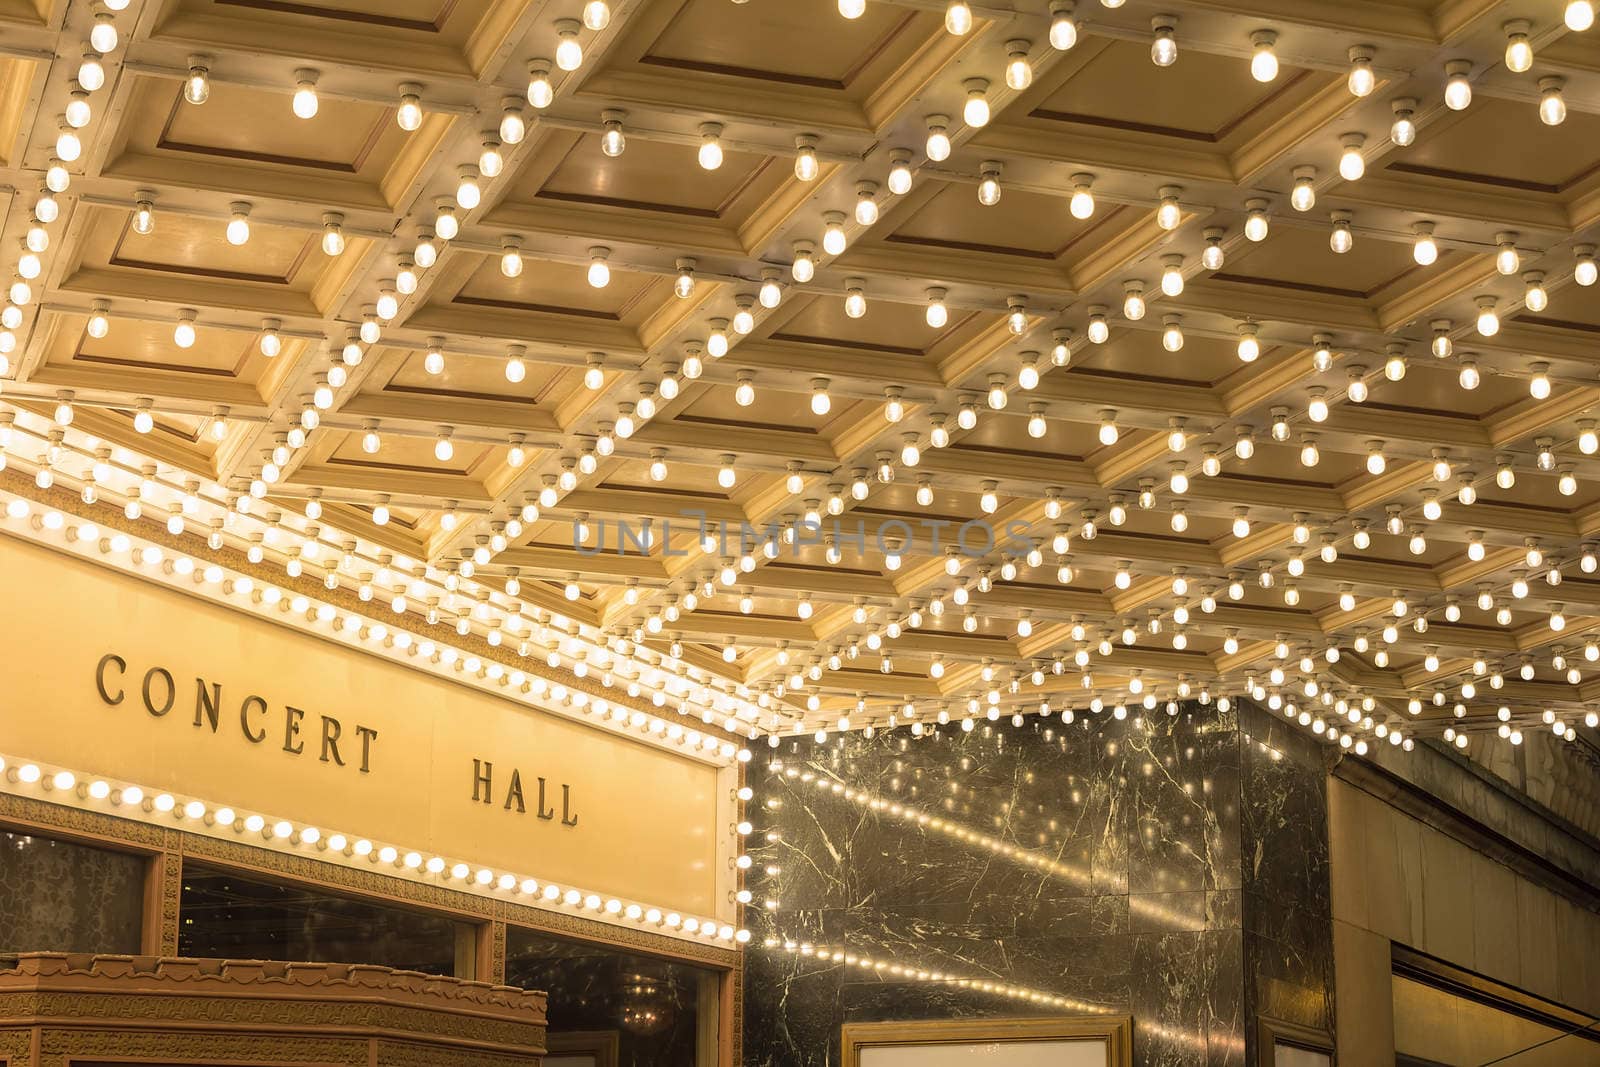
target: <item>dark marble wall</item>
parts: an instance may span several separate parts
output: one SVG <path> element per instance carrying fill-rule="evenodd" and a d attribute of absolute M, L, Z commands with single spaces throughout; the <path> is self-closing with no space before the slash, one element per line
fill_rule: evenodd
<path fill-rule="evenodd" d="M 1273 734 L 1276 723 L 1249 708 L 1239 715 L 1196 706 L 1180 714 L 1114 720 L 1109 713 L 1063 725 L 1059 718 L 982 724 L 969 733 L 952 726 L 919 740 L 906 731 L 786 742 L 753 760 L 752 932 L 745 988 L 745 1063 L 753 1067 L 832 1067 L 839 1062 L 839 1027 L 848 1021 L 1111 1012 L 1132 1014 L 1138 1065 L 1242 1065 L 1253 1046 L 1253 1012 L 1270 1008 L 1296 1021 L 1324 1021 L 1331 1008 L 1325 806 L 1319 753 Z M 802 946 L 820 946 L 910 967 L 1045 992 L 1066 1002 L 1048 1005 L 951 983 L 914 980 L 806 954 Z"/>

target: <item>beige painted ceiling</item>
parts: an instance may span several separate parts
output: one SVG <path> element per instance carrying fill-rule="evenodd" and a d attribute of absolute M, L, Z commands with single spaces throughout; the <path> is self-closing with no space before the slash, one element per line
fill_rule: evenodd
<path fill-rule="evenodd" d="M 529 62 L 550 58 L 578 0 L 132 0 L 98 91 L 3 386 L 21 426 L 45 437 L 60 399 L 79 411 L 57 471 L 74 485 L 100 442 L 221 504 L 247 489 L 403 268 L 511 106 L 528 128 L 428 267 L 269 488 L 267 506 L 289 516 L 323 504 L 317 536 L 454 570 L 646 397 L 659 409 L 476 569 L 471 582 L 498 590 L 515 574 L 523 599 L 766 698 L 765 729 L 883 721 L 910 701 L 921 719 L 992 703 L 1003 711 L 1261 687 L 1316 710 L 1305 680 L 1348 702 L 1373 697 L 1372 721 L 1442 731 L 1478 659 L 1485 672 L 1457 727 L 1492 731 L 1500 704 L 1530 727 L 1547 707 L 1576 722 L 1598 693 L 1583 646 L 1600 624 L 1600 588 L 1579 562 L 1600 531 L 1600 462 L 1577 445 L 1599 395 L 1600 289 L 1573 284 L 1574 250 L 1600 234 L 1600 35 L 1565 30 L 1560 0 L 1079 2 L 1079 43 L 1055 50 L 1046 0 L 977 4 L 973 33 L 946 33 L 942 0 L 868 0 L 862 19 L 843 19 L 832 0 L 619 0 L 543 110 L 528 105 Z M 97 8 L 79 0 L 0 2 L 0 181 L 8 185 L 0 270 L 14 268 Z M 707 551 L 689 531 L 695 511 L 731 526 L 791 522 L 842 494 L 837 563 L 824 544 L 782 548 L 703 594 L 737 549 Z M 982 493 L 994 492 L 993 524 L 1029 523 L 1043 560 L 997 550 L 948 568 L 925 523 L 984 519 Z M 673 530 L 649 558 L 574 551 L 577 519 Z M 693 381 L 682 370 L 771 273 L 783 295 Z M 835 257 L 820 249 L 826 212 L 850 213 L 867 187 L 882 212 Z M 1250 76 L 1251 33 L 1271 28 L 1283 69 L 1267 84 Z M 1502 61 L 1510 19 L 1529 21 L 1534 69 L 1513 74 Z M 1443 106 L 1446 62 L 1470 60 L 1474 101 L 1462 112 Z M 1148 45 L 1153 15 L 1176 15 L 1177 64 L 1153 66 Z M 1358 98 L 1345 85 L 1351 47 L 1371 46 L 1377 90 Z M 1540 77 L 1565 78 L 1566 123 L 1540 124 Z M 295 118 L 289 98 L 301 69 L 316 70 L 319 114 Z M 878 527 L 899 519 L 918 533 L 898 561 L 877 550 Z M 950 116 L 951 157 L 935 164 L 923 152 L 930 115 Z M 986 78 L 992 122 L 963 124 L 964 84 Z M 721 123 L 724 163 L 708 172 L 695 159 L 703 122 Z M 1416 144 L 1388 140 L 1396 98 L 1415 99 Z M 614 159 L 599 150 L 602 114 L 620 110 L 628 147 Z M 415 83 L 425 116 L 413 133 L 395 122 L 401 83 Z M 796 135 L 814 136 L 822 173 L 809 183 L 795 177 Z M 1067 209 L 1075 174 L 1091 174 L 1096 211 L 1083 221 Z M 1410 250 L 1416 223 L 1433 222 L 1441 255 L 1419 267 Z M 1365 177 L 1339 178 L 1341 143 L 1364 134 Z M 1316 206 L 1297 212 L 1289 197 L 1297 168 L 1315 167 Z M 1327 241 L 1333 212 L 1350 213 L 1355 249 L 1336 256 Z M 193 62 L 209 69 L 210 99 L 186 103 L 182 78 Z M 250 241 L 229 246 L 224 226 L 237 201 L 249 204 Z M 1157 225 L 1157 198 L 1172 185 L 1183 208 L 1176 230 Z M 340 215 L 348 246 L 331 257 L 319 245 L 328 213 Z M 1264 242 L 1244 238 L 1247 206 L 1260 199 L 1271 221 Z M 923 311 L 930 287 L 946 290 L 948 324 L 929 328 Z M 792 279 L 797 241 L 816 245 L 816 278 Z M 1549 308 L 1524 308 L 1525 271 L 1542 272 Z M 1122 313 L 1127 283 L 1142 284 L 1150 310 L 1136 323 Z M 1006 55 L 1026 52 L 1033 84 L 1007 88 Z M 1002 199 L 980 206 L 977 178 L 998 163 Z M 171 333 L 184 308 L 195 313 L 197 343 L 180 349 Z M 904 196 L 885 185 L 900 152 L 915 176 Z M 1235 354 L 1241 322 L 1259 330 L 1260 359 Z M 1504 324 L 1488 338 L 1473 323 L 1486 296 Z M 1180 255 L 1184 292 L 1163 296 L 1159 276 Z M 608 250 L 609 285 L 586 280 L 595 246 Z M 1517 274 L 1496 273 L 1499 240 L 1521 250 Z M 1527 559 L 1530 545 L 1560 566 L 1559 587 Z M 521 276 L 501 273 L 506 238 L 522 248 Z M 1069 535 L 1070 581 L 1058 580 L 1057 528 Z M 154 203 L 154 232 L 131 228 L 138 199 Z M 274 359 L 257 345 L 267 319 L 284 339 Z M 1209 233 L 1227 254 L 1220 270 L 1201 266 Z M 1097 309 L 1110 317 L 1106 344 L 1084 336 Z M 682 260 L 694 261 L 694 291 L 673 293 Z M 1161 347 L 1169 316 L 1186 336 L 1178 353 Z M 868 312 L 848 318 L 843 295 L 861 286 Z M 95 307 L 109 308 L 105 338 L 85 332 Z M 528 365 L 522 381 L 506 379 L 515 345 Z M 1453 338 L 1450 357 L 1429 352 L 1436 331 Z M 1547 400 L 1529 393 L 1537 371 L 1553 382 Z M 1022 334 L 1007 329 L 1008 305 L 1021 301 Z M 898 424 L 884 415 L 891 392 L 906 404 Z M 1028 360 L 1043 372 L 1033 389 L 1018 382 Z M 819 378 L 832 409 L 811 410 Z"/>

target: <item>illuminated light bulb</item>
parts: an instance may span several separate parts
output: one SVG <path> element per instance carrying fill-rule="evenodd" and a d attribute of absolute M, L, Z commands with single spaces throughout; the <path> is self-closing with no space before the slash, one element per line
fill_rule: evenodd
<path fill-rule="evenodd" d="M 86 323 L 86 332 L 91 338 L 102 339 L 109 333 L 108 305 L 104 302 L 96 302 Z"/>
<path fill-rule="evenodd" d="M 1399 381 L 1404 379 L 1407 365 L 1405 355 L 1405 349 L 1403 345 L 1389 345 L 1384 366 L 1384 377 L 1390 381 Z"/>
<path fill-rule="evenodd" d="M 1158 192 L 1159 200 L 1156 212 L 1156 222 L 1159 228 L 1166 231 L 1175 230 L 1182 221 L 1182 210 L 1179 198 L 1182 190 L 1174 186 L 1164 186 Z"/>
<path fill-rule="evenodd" d="M 813 280 L 815 273 L 815 265 L 812 246 L 810 242 L 801 241 L 795 243 L 793 247 L 794 260 L 791 265 L 791 276 L 798 283 L 805 284 Z"/>
<path fill-rule="evenodd" d="M 1290 204 L 1295 210 L 1303 212 L 1308 211 L 1315 206 L 1316 198 L 1314 184 L 1317 168 L 1310 166 L 1298 166 L 1293 169 L 1294 185 L 1290 197 Z"/>
<path fill-rule="evenodd" d="M 607 261 L 610 251 L 609 247 L 601 246 L 594 246 L 589 249 L 591 260 L 587 272 L 587 282 L 594 289 L 604 288 L 610 283 L 611 275 Z"/>
<path fill-rule="evenodd" d="M 1577 440 L 1579 450 L 1586 455 L 1593 455 L 1600 450 L 1600 435 L 1597 435 L 1595 424 L 1591 421 L 1579 422 L 1580 431 Z"/>
<path fill-rule="evenodd" d="M 747 375 L 743 375 L 738 378 L 735 394 L 735 402 L 741 406 L 749 406 L 753 404 L 755 399 L 755 391 L 752 378 Z"/>
<path fill-rule="evenodd" d="M 1323 391 L 1319 388 L 1312 391 L 1308 404 L 1308 417 L 1311 421 L 1319 423 L 1326 421 L 1329 415 L 1329 406 Z"/>
<path fill-rule="evenodd" d="M 1383 441 L 1373 441 L 1368 444 L 1369 451 L 1366 460 L 1366 468 L 1369 474 L 1375 476 L 1382 475 L 1387 470 L 1387 462 L 1383 452 Z"/>
<path fill-rule="evenodd" d="M 1000 179 L 1002 165 L 995 161 L 986 161 L 981 165 L 978 189 L 978 201 L 983 206 L 995 206 L 1000 202 L 1002 194 Z"/>
<path fill-rule="evenodd" d="M 1548 293 L 1543 284 L 1544 276 L 1542 272 L 1529 272 L 1524 274 L 1525 289 L 1524 294 L 1524 305 L 1529 312 L 1540 313 L 1547 309 L 1549 301 Z"/>
<path fill-rule="evenodd" d="M 503 143 L 513 145 L 519 144 L 525 139 L 527 126 L 517 97 L 505 97 L 499 129 L 500 138 Z"/>
<path fill-rule="evenodd" d="M 1367 370 L 1366 366 L 1352 366 L 1347 375 L 1347 383 L 1346 396 L 1353 403 L 1365 403 L 1369 396 L 1369 388 L 1366 382 L 1365 377 Z"/>
<path fill-rule="evenodd" d="M 1474 361 L 1464 358 L 1461 362 L 1458 377 L 1458 382 L 1462 389 L 1471 390 L 1478 388 L 1481 382 L 1480 373 Z"/>
<path fill-rule="evenodd" d="M 555 53 L 555 62 L 558 69 L 569 72 L 577 70 L 582 64 L 584 56 L 582 46 L 577 36 L 581 25 L 576 19 L 558 19 L 555 23 L 558 35 L 558 43 Z"/>
<path fill-rule="evenodd" d="M 1329 241 L 1330 249 L 1337 254 L 1346 254 L 1353 248 L 1354 242 L 1350 213 L 1346 211 L 1336 211 L 1331 214 L 1332 224 Z"/>
<path fill-rule="evenodd" d="M 1417 131 L 1414 116 L 1414 111 L 1417 102 L 1410 98 L 1401 98 L 1392 101 L 1392 109 L 1395 116 L 1390 129 L 1390 140 L 1396 147 L 1408 147 L 1415 142 Z"/>
<path fill-rule="evenodd" d="M 1566 120 L 1567 110 L 1563 95 L 1564 79 L 1556 76 L 1546 76 L 1539 79 L 1541 95 L 1538 111 L 1541 122 L 1548 126 L 1558 126 Z"/>
<path fill-rule="evenodd" d="M 1074 18 L 1075 4 L 1070 0 L 1053 0 L 1050 6 L 1051 22 L 1049 33 L 1049 41 L 1052 47 L 1061 51 L 1069 50 L 1076 45 L 1079 35 L 1078 26 Z"/>
<path fill-rule="evenodd" d="M 1548 374 L 1548 365 L 1541 362 L 1532 364 L 1531 369 L 1532 373 L 1529 383 L 1529 392 L 1531 397 L 1538 400 L 1543 400 L 1549 397 L 1551 390 L 1551 384 Z"/>
<path fill-rule="evenodd" d="M 1140 282 L 1125 282 L 1125 299 L 1123 309 L 1124 317 L 1131 321 L 1138 321 L 1144 317 L 1146 310 L 1146 303 L 1143 296 L 1143 288 Z"/>
<path fill-rule="evenodd" d="M 1472 62 L 1464 60 L 1453 60 L 1446 63 L 1445 68 L 1447 80 L 1444 92 L 1444 103 L 1450 110 L 1460 111 L 1466 109 L 1472 102 L 1472 88 L 1469 76 L 1472 70 Z"/>
<path fill-rule="evenodd" d="M 973 78 L 964 80 L 963 85 L 967 95 L 963 110 L 963 120 L 969 127 L 980 128 L 990 122 L 991 110 L 986 95 L 989 84 L 988 79 Z"/>
<path fill-rule="evenodd" d="M 69 100 L 64 109 L 63 117 L 67 125 L 75 129 L 80 129 L 87 125 L 92 117 L 92 108 L 88 99 L 88 92 L 80 88 L 70 93 Z"/>
<path fill-rule="evenodd" d="M 1206 245 L 1201 257 L 1201 261 L 1204 268 L 1211 271 L 1221 270 L 1225 263 L 1225 252 L 1220 244 L 1225 232 L 1218 228 L 1209 228 L 1204 231 L 1204 237 Z"/>
<path fill-rule="evenodd" d="M 1078 173 L 1071 176 L 1073 192 L 1069 201 L 1069 211 L 1073 218 L 1081 220 L 1089 219 L 1095 212 L 1095 202 L 1092 192 L 1093 175 L 1086 173 Z"/>
<path fill-rule="evenodd" d="M 1586 287 L 1593 286 L 1600 277 L 1600 266 L 1597 266 L 1595 255 L 1595 245 L 1579 245 L 1574 247 L 1575 262 L 1574 267 L 1574 280 L 1578 285 Z"/>
<path fill-rule="evenodd" d="M 600 145 L 602 153 L 609 158 L 621 157 L 626 148 L 626 139 L 623 128 L 623 122 L 627 113 L 621 110 L 609 109 L 601 112 L 602 126 Z"/>
<path fill-rule="evenodd" d="M 857 223 L 863 226 L 870 226 L 878 220 L 879 214 L 876 198 L 877 183 L 869 181 L 862 181 L 857 183 L 857 200 L 854 212 L 854 216 Z"/>
<path fill-rule="evenodd" d="M 413 257 L 418 267 L 425 269 L 432 267 L 437 261 L 438 250 L 434 240 L 434 235 L 428 231 L 421 231 L 413 251 Z M 342 233 L 339 242 L 339 247 L 343 247 Z"/>
<path fill-rule="evenodd" d="M 528 66 L 529 80 L 526 92 L 526 97 L 530 105 L 541 110 L 550 106 L 553 101 L 554 92 L 547 63 L 543 61 L 533 61 Z"/>
<path fill-rule="evenodd" d="M 1480 336 L 1491 337 L 1499 333 L 1500 321 L 1496 310 L 1494 298 L 1490 297 L 1481 297 L 1478 302 L 1479 309 L 1476 321 L 1476 327 Z"/>
<path fill-rule="evenodd" d="M 1109 338 L 1109 326 L 1104 309 L 1091 309 L 1086 329 L 1086 335 L 1089 341 L 1094 344 L 1105 344 Z"/>
<path fill-rule="evenodd" d="M 824 252 L 832 256 L 837 256 L 843 253 L 847 246 L 847 238 L 843 228 L 845 217 L 842 212 L 829 212 L 824 215 L 824 222 L 825 226 L 822 244 Z"/>
<path fill-rule="evenodd" d="M 425 372 L 431 375 L 441 374 L 445 368 L 445 358 L 442 350 L 443 338 L 430 338 L 424 359 L 424 366 Z"/>
<path fill-rule="evenodd" d="M 828 392 L 829 380 L 824 378 L 817 378 L 812 380 L 812 392 L 810 406 L 813 413 L 820 416 L 828 414 L 831 409 L 831 399 Z"/>
<path fill-rule="evenodd" d="M 154 422 L 150 408 L 151 400 L 141 400 L 133 421 L 134 429 L 141 434 L 148 434 L 153 430 Z"/>
<path fill-rule="evenodd" d="M 1339 162 L 1339 173 L 1344 180 L 1353 182 L 1363 178 L 1365 171 L 1365 163 L 1362 151 L 1365 141 L 1364 135 L 1357 133 L 1350 133 L 1341 136 L 1342 150 Z"/>
<path fill-rule="evenodd" d="M 1152 40 L 1150 53 L 1152 62 L 1159 67 L 1171 67 L 1178 59 L 1178 50 L 1175 34 L 1176 15 L 1158 15 L 1152 18 Z"/>
<path fill-rule="evenodd" d="M 500 270 L 503 276 L 509 278 L 519 277 L 523 272 L 524 264 L 522 255 L 520 238 L 508 236 L 501 239 L 502 251 L 500 261 Z"/>
<path fill-rule="evenodd" d="M 719 169 L 723 163 L 724 155 L 720 139 L 723 128 L 721 123 L 708 122 L 702 124 L 699 129 L 701 140 L 697 155 L 698 163 L 702 169 L 710 171 Z"/>
<path fill-rule="evenodd" d="M 897 149 L 891 153 L 891 163 L 885 185 L 893 195 L 902 196 L 910 192 L 913 182 L 913 177 L 910 166 L 911 158 L 909 151 Z"/>
<path fill-rule="evenodd" d="M 1279 64 L 1274 50 L 1277 34 L 1270 30 L 1256 30 L 1250 36 L 1253 48 L 1251 63 L 1251 75 L 1256 81 L 1264 83 L 1273 81 L 1279 74 Z"/>
<path fill-rule="evenodd" d="M 1247 363 L 1254 362 L 1260 355 L 1260 345 L 1257 333 L 1257 326 L 1252 323 L 1241 323 L 1237 328 L 1239 339 L 1237 345 L 1237 355 L 1241 361 Z"/>
<path fill-rule="evenodd" d="M 71 127 L 62 126 L 55 143 L 55 155 L 65 162 L 74 162 L 81 156 L 82 146 L 79 136 Z"/>
<path fill-rule="evenodd" d="M 1119 432 L 1115 422 L 1117 411 L 1108 409 L 1101 412 L 1098 430 L 1098 439 L 1100 444 L 1108 447 L 1116 444 L 1119 438 Z"/>
<path fill-rule="evenodd" d="M 1419 222 L 1413 225 L 1414 238 L 1413 243 L 1413 259 L 1418 265 L 1429 266 L 1437 262 L 1439 251 L 1434 236 L 1434 224 L 1430 222 Z"/>
<path fill-rule="evenodd" d="M 966 0 L 951 0 L 946 9 L 944 24 L 946 29 L 950 34 L 960 36 L 969 33 L 973 26 L 973 15 L 970 7 Z"/>
<path fill-rule="evenodd" d="M 1028 57 L 1028 51 L 1032 43 L 1025 40 L 1012 40 L 1006 44 L 1008 53 L 1005 71 L 1005 81 L 1009 89 L 1019 92 L 1028 88 L 1033 82 L 1033 70 Z"/>
<path fill-rule="evenodd" d="M 458 180 L 455 195 L 455 204 L 461 209 L 467 211 L 475 209 L 481 203 L 481 189 L 479 185 L 479 172 L 477 167 L 468 165 L 460 168 L 458 172 Z M 446 232 L 456 228 L 453 214 L 449 223 L 445 222 L 445 216 L 441 215 L 436 221 L 435 228 L 442 236 L 453 237 L 453 233 Z"/>
<path fill-rule="evenodd" d="M 941 329 L 947 325 L 948 319 L 948 310 L 945 303 L 946 289 L 935 287 L 927 290 L 926 294 L 928 302 L 925 311 L 925 321 L 930 328 Z"/>
<path fill-rule="evenodd" d="M 180 309 L 178 321 L 174 328 L 173 341 L 178 347 L 187 349 L 193 346 L 196 340 L 195 313 L 192 309 Z"/>
<path fill-rule="evenodd" d="M 611 19 L 611 10 L 606 0 L 588 0 L 584 6 L 582 14 L 583 25 L 590 30 L 597 31 L 603 30 L 608 26 Z"/>
<path fill-rule="evenodd" d="M 1521 258 L 1515 243 L 1517 235 L 1513 233 L 1498 233 L 1495 238 L 1497 246 L 1495 262 L 1497 272 L 1503 276 L 1511 276 L 1521 271 Z"/>
<path fill-rule="evenodd" d="M 507 381 L 513 384 L 520 383 L 525 380 L 527 372 L 526 362 L 522 356 L 523 350 L 521 346 L 513 346 L 506 362 L 504 372 Z"/>
<path fill-rule="evenodd" d="M 947 130 L 948 117 L 944 115 L 929 115 L 926 120 L 928 132 L 925 147 L 925 152 L 931 162 L 942 162 L 948 159 L 952 149 L 952 145 Z"/>
<path fill-rule="evenodd" d="M 1246 202 L 1247 216 L 1244 231 L 1246 238 L 1252 242 L 1260 242 L 1266 239 L 1270 230 L 1266 211 L 1266 201 L 1258 199 L 1251 199 Z"/>
<path fill-rule="evenodd" d="M 385 322 L 391 321 L 399 312 L 398 297 L 393 281 L 386 280 L 380 283 L 382 287 L 372 310 L 377 318 Z"/>
<path fill-rule="evenodd" d="M 1592 0 L 1569 0 L 1564 9 L 1564 21 L 1567 28 L 1575 32 L 1585 32 L 1593 26 L 1595 21 L 1595 6 Z"/>
<path fill-rule="evenodd" d="M 1316 467 L 1320 461 L 1320 453 L 1314 439 L 1309 436 L 1303 440 L 1300 456 L 1300 463 L 1306 467 Z"/>
<path fill-rule="evenodd" d="M 1532 67 L 1534 54 L 1529 35 L 1530 26 L 1527 20 L 1518 19 L 1506 23 L 1504 27 L 1507 37 L 1504 59 L 1507 69 L 1514 73 L 1524 73 Z"/>
<path fill-rule="evenodd" d="M 499 142 L 492 140 L 486 140 L 482 145 L 478 162 L 478 168 L 481 175 L 486 178 L 493 178 L 502 173 L 504 161 Z"/>
<path fill-rule="evenodd" d="M 1185 281 L 1182 271 L 1184 260 L 1181 255 L 1168 255 L 1163 257 L 1163 268 L 1160 281 L 1160 287 L 1163 294 L 1169 297 L 1176 297 L 1183 293 L 1185 286 Z"/>
<path fill-rule="evenodd" d="M 846 296 L 844 304 L 844 309 L 847 316 L 853 319 L 862 318 L 867 312 L 867 303 L 864 293 L 864 280 L 858 278 L 846 279 Z"/>
<path fill-rule="evenodd" d="M 420 128 L 423 117 L 423 111 L 420 99 L 420 86 L 413 83 L 402 83 L 399 87 L 399 98 L 395 113 L 397 125 L 404 131 L 413 132 Z"/>
<path fill-rule="evenodd" d="M 808 134 L 801 134 L 796 137 L 796 153 L 794 165 L 794 173 L 797 180 L 804 182 L 814 181 L 820 173 L 820 167 L 816 151 L 817 136 Z"/>
<path fill-rule="evenodd" d="M 1372 66 L 1372 60 L 1375 54 L 1372 48 L 1365 46 L 1354 46 L 1349 50 L 1350 66 L 1346 84 L 1351 94 L 1359 98 L 1363 98 L 1371 94 L 1376 86 L 1376 78 Z"/>
<path fill-rule="evenodd" d="M 113 16 L 108 12 L 100 12 L 95 14 L 89 37 L 90 46 L 102 55 L 112 52 L 118 47 L 119 35 Z"/>
<path fill-rule="evenodd" d="M 316 87 L 319 72 L 311 69 L 300 69 L 295 72 L 296 86 L 291 103 L 293 113 L 300 119 L 307 120 L 314 118 L 319 111 L 319 102 Z"/>
<path fill-rule="evenodd" d="M 839 12 L 844 18 L 853 20 L 859 18 L 864 14 L 866 7 L 866 0 L 838 0 L 837 7 Z"/>
<path fill-rule="evenodd" d="M 38 223 L 47 224 L 55 222 L 59 216 L 59 203 L 47 187 L 42 189 L 34 204 L 34 216 Z"/>
<path fill-rule="evenodd" d="M 1183 348 L 1184 338 L 1181 327 L 1181 317 L 1174 315 L 1169 315 L 1164 318 L 1164 328 L 1162 334 L 1162 344 L 1165 351 L 1177 353 Z"/>
<path fill-rule="evenodd" d="M 105 72 L 100 55 L 92 51 L 86 51 L 82 56 L 77 73 L 77 81 L 82 88 L 92 93 L 100 90 L 105 85 Z"/>

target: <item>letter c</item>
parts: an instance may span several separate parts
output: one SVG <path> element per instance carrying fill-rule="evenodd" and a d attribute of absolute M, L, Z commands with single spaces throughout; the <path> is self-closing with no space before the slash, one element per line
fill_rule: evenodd
<path fill-rule="evenodd" d="M 265 715 L 267 708 L 266 702 L 262 697 L 251 695 L 242 703 L 240 711 L 240 721 L 243 734 L 251 743 L 260 744 L 265 740 L 267 734 L 264 725 L 258 732 L 252 730 L 249 717 L 253 709 Z"/>
<path fill-rule="evenodd" d="M 109 705 L 116 706 L 124 700 L 125 691 L 119 688 L 114 696 L 108 691 L 106 683 L 106 669 L 108 665 L 115 662 L 119 675 L 125 673 L 127 665 L 125 660 L 114 654 L 107 654 L 100 659 L 96 669 L 96 686 L 102 700 Z"/>
<path fill-rule="evenodd" d="M 148 712 L 154 717 L 162 717 L 171 710 L 175 702 L 176 690 L 172 675 L 162 667 L 152 667 L 145 675 L 143 685 L 143 699 Z M 158 708 L 153 697 L 152 680 L 158 677 L 162 679 L 166 687 L 165 702 Z"/>

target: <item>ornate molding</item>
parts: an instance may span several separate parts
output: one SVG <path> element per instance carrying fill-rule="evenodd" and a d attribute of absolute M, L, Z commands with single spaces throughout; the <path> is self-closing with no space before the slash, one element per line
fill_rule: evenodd
<path fill-rule="evenodd" d="M 52 1066 L 86 1058 L 186 1060 L 202 1055 L 207 1059 L 361 1065 L 522 1065 L 534 1067 L 545 1045 L 545 993 L 372 966 L 45 953 L 16 956 L 15 967 L 0 972 L 0 1017 L 40 1029 L 40 1057 L 34 1061 L 26 1030 L 0 1031 L 0 1052 L 12 1065 Z"/>

